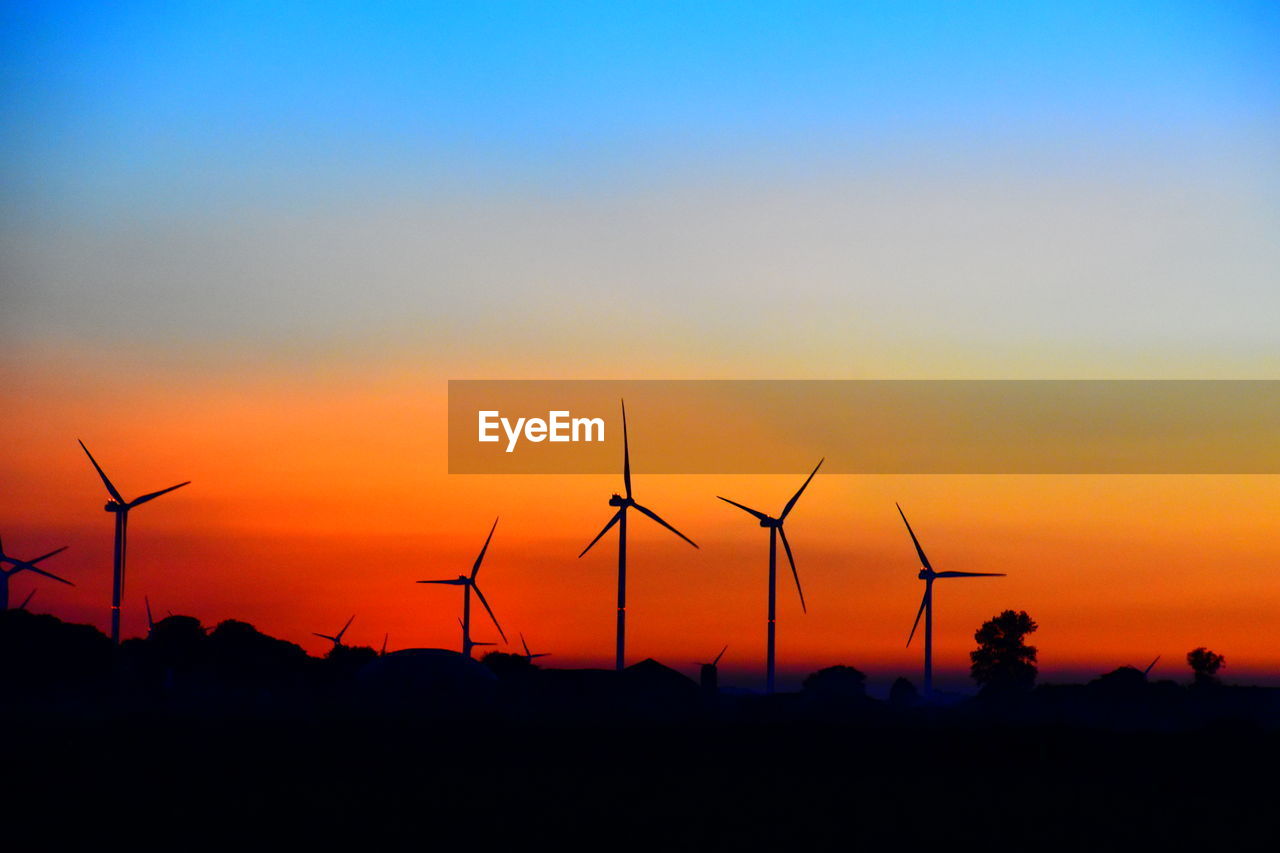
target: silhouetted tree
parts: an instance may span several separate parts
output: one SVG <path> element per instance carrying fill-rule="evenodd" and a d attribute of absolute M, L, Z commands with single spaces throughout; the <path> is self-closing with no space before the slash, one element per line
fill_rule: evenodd
<path fill-rule="evenodd" d="M 1025 611 L 1006 610 L 984 623 L 974 636 L 980 647 L 971 653 L 971 676 L 982 688 L 984 693 L 1029 690 L 1033 685 L 1038 671 L 1036 665 L 1037 649 L 1024 643 L 1025 637 L 1039 628 Z"/>
<path fill-rule="evenodd" d="M 208 635 L 210 659 L 217 676 L 226 683 L 268 687 L 281 686 L 297 682 L 309 657 L 301 647 L 293 643 L 271 637 L 260 632 L 250 624 L 236 620 L 224 620 Z"/>
<path fill-rule="evenodd" d="M 526 675 L 539 668 L 524 656 L 495 651 L 487 652 L 479 661 L 489 668 L 493 673 L 501 678 Z"/>
<path fill-rule="evenodd" d="M 120 647 L 120 660 L 125 674 L 137 689 L 153 689 L 162 687 L 166 690 L 193 684 L 207 673 L 210 641 L 198 620 L 188 616 L 171 615 L 155 623 L 145 638 L 133 638 L 123 641 Z"/>
<path fill-rule="evenodd" d="M 197 618 L 181 615 L 171 615 L 157 622 L 146 642 L 155 652 L 158 660 L 162 665 L 179 669 L 187 669 L 202 665 L 206 661 L 209 640 L 204 629 Z"/>
<path fill-rule="evenodd" d="M 1220 668 L 1225 665 L 1225 658 L 1221 655 L 1215 653 L 1205 647 L 1198 647 L 1187 654 L 1187 661 L 1194 674 L 1194 684 L 1198 686 L 1212 686 L 1220 683 L 1217 673 Z"/>
<path fill-rule="evenodd" d="M 855 668 L 844 665 L 835 665 L 818 670 L 805 678 L 801 686 L 805 692 L 827 697 L 838 697 L 845 698 L 865 696 L 865 674 Z"/>
<path fill-rule="evenodd" d="M 325 655 L 324 659 L 331 664 L 350 671 L 355 670 L 372 660 L 378 657 L 378 652 L 369 646 L 354 646 L 336 645 Z"/>
<path fill-rule="evenodd" d="M 115 648 L 108 637 L 93 626 L 67 623 L 51 615 L 29 613 L 24 609 L 0 611 L 0 699 L 15 698 L 34 690 L 77 690 L 101 686 L 109 676 L 114 664 Z"/>
<path fill-rule="evenodd" d="M 380 658 L 377 651 L 367 646 L 348 646 L 339 644 L 333 646 L 318 663 L 312 672 L 316 679 L 315 684 L 333 695 L 347 695 L 354 684 L 363 667 Z"/>
<path fill-rule="evenodd" d="M 918 703 L 919 699 L 919 694 L 913 683 L 904 677 L 898 677 L 891 686 L 889 694 L 889 701 L 891 705 L 901 708 L 910 707 Z"/>

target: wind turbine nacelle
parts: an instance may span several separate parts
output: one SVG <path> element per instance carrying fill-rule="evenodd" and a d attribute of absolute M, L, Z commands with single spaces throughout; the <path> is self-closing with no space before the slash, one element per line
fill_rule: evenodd
<path fill-rule="evenodd" d="M 611 497 L 608 502 L 609 506 L 620 507 L 628 505 L 628 502 L 626 498 L 615 493 Z"/>
<path fill-rule="evenodd" d="M 108 512 L 118 512 L 123 506 L 114 500 L 109 500 L 104 506 L 104 510 Z"/>
<path fill-rule="evenodd" d="M 759 520 L 759 525 L 763 528 L 776 528 L 781 527 L 781 522 L 777 519 L 769 517 Z"/>
<path fill-rule="evenodd" d="M 932 576 L 933 573 L 927 569 L 922 568 L 918 574 L 918 578 L 922 580 L 929 580 Z"/>

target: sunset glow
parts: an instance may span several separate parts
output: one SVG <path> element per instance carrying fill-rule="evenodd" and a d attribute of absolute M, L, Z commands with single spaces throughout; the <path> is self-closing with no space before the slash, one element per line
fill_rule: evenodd
<path fill-rule="evenodd" d="M 498 515 L 484 588 L 510 638 L 522 631 L 553 666 L 609 666 L 613 654 L 614 540 L 576 557 L 604 521 L 620 476 L 468 476 L 447 474 L 446 381 L 483 378 L 1275 378 L 1280 269 L 1276 16 L 1265 4 L 1138 5 L 1101 16 L 1058 3 L 1010 17 L 934 3 L 915 11 L 809 9 L 723 21 L 712 12 L 600 14 L 549 3 L 510 13 L 403 3 L 261 17 L 234 3 L 182 14 L 153 7 L 132 17 L 43 5 L 7 14 L 0 337 L 0 533 L 9 552 L 30 556 L 69 544 L 56 569 L 77 586 L 38 589 L 33 608 L 106 628 L 113 535 L 102 486 L 75 442 L 82 439 L 128 496 L 189 479 L 193 485 L 137 511 L 131 522 L 124 636 L 144 632 L 143 595 L 157 611 L 246 620 L 315 654 L 352 612 L 350 643 L 456 649 L 460 590 L 414 582 L 466 570 Z M 1280 677 L 1280 480 L 1273 476 L 858 476 L 820 473 L 788 526 L 810 608 L 802 615 L 789 576 L 779 580 L 778 663 L 789 686 L 816 667 L 848 662 L 879 682 L 920 672 L 920 649 L 905 644 L 921 592 L 916 559 L 893 505 L 901 501 L 939 569 L 1006 572 L 1009 577 L 939 585 L 935 647 L 941 682 L 963 688 L 975 628 L 1003 608 L 1026 609 L 1037 620 L 1042 680 L 1089 675 L 1163 655 L 1161 675 L 1185 677 L 1184 653 L 1206 643 L 1226 656 L 1225 679 L 1273 683 Z M 631 526 L 628 659 L 656 658 L 688 673 L 727 643 L 722 682 L 757 687 L 762 677 L 767 535 L 715 495 L 780 506 L 804 476 L 660 476 L 645 472 L 646 413 L 631 412 L 637 491 L 702 546 L 695 551 L 647 521 Z"/>

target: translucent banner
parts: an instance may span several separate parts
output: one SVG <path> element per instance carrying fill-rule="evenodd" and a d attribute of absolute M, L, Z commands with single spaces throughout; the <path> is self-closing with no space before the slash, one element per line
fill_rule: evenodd
<path fill-rule="evenodd" d="M 651 474 L 804 474 L 822 457 L 826 474 L 1267 474 L 1280 472 L 1280 380 L 450 380 L 449 385 L 449 471 L 458 474 L 617 474 L 623 457 L 623 400 L 634 469 Z"/>

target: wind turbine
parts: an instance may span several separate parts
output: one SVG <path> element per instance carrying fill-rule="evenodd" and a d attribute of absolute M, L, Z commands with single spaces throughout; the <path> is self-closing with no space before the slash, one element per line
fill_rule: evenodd
<path fill-rule="evenodd" d="M 313 635 L 331 641 L 335 649 L 342 646 L 342 639 L 346 631 L 355 618 L 354 613 L 339 632 L 335 635 L 330 635 L 314 632 Z"/>
<path fill-rule="evenodd" d="M 925 592 L 907 643 L 909 647 L 919 624 L 921 615 L 925 616 L 924 683 L 924 694 L 926 698 L 932 694 L 932 650 L 933 584 L 936 579 L 943 578 L 987 577 L 1005 576 L 1005 573 L 983 573 L 950 571 L 944 572 L 935 572 L 900 506 L 895 503 L 909 533 L 922 565 L 918 577 L 926 582 Z"/>
<path fill-rule="evenodd" d="M 711 663 L 700 663 L 700 685 L 706 690 L 713 692 L 718 689 L 718 663 L 727 650 L 727 643 Z"/>
<path fill-rule="evenodd" d="M 497 643 L 481 641 L 476 641 L 472 640 L 469 645 L 472 647 L 481 646 L 493 646 Z M 458 618 L 459 626 L 463 628 L 462 620 Z"/>
<path fill-rule="evenodd" d="M 104 507 L 105 511 L 115 514 L 115 531 L 113 565 L 113 587 L 111 613 L 111 635 L 113 643 L 119 644 L 120 634 L 120 611 L 124 590 L 128 512 L 134 508 L 190 483 L 188 481 L 157 491 L 142 495 L 131 502 L 125 500 L 109 479 L 82 441 L 78 442 L 90 460 L 103 482 L 111 498 Z"/>
<path fill-rule="evenodd" d="M 531 652 L 522 632 L 520 635 L 521 642 L 525 652 L 524 656 L 527 661 L 531 663 L 533 659 L 549 655 L 551 653 L 533 653 Z"/>
<path fill-rule="evenodd" d="M 389 637 L 389 633 L 384 633 L 384 638 L 379 655 L 381 657 L 385 656 L 387 652 L 387 644 Z"/>
<path fill-rule="evenodd" d="M 768 611 L 767 636 L 766 689 L 771 695 L 774 691 L 775 675 L 775 656 L 777 539 L 781 538 L 795 581 L 803 612 L 808 613 L 793 556 L 783 525 L 786 518 L 825 460 L 822 459 L 776 518 L 726 498 L 718 496 L 721 500 L 739 508 L 758 519 L 760 526 L 770 530 L 769 551 Z"/>
<path fill-rule="evenodd" d="M 583 557 L 615 524 L 619 525 L 617 614 L 616 639 L 616 670 L 623 671 L 625 664 L 626 569 L 627 510 L 633 508 L 666 528 L 697 549 L 697 544 L 653 512 L 635 501 L 632 490 L 625 402 L 622 401 L 622 416 L 624 436 L 624 456 L 623 473 L 625 497 L 614 493 L 608 501 L 609 506 L 619 508 L 603 528 L 578 556 Z"/>
<path fill-rule="evenodd" d="M 474 563 L 470 575 L 460 575 L 455 579 L 418 581 L 418 583 L 440 584 L 462 586 L 464 590 L 463 603 L 463 613 L 460 623 L 462 630 L 462 654 L 470 658 L 472 647 L 478 645 L 493 645 L 489 643 L 479 643 L 471 641 L 470 632 L 471 608 L 470 596 L 473 590 L 502 636 L 503 642 L 507 643 L 507 639 L 491 609 L 477 584 L 476 579 L 499 519 L 496 518 L 482 548 Z"/>
<path fill-rule="evenodd" d="M 34 573 L 57 581 L 64 584 L 75 586 L 72 582 L 45 570 L 35 567 L 36 564 L 67 549 L 67 545 L 30 560 L 22 560 L 9 556 L 4 552 L 2 543 L 0 543 L 0 610 L 8 609 L 9 597 L 9 581 L 12 576 L 23 571 L 30 571 Z M 26 600 L 19 608 L 25 608 Z M 7 562 L 9 569 L 4 567 Z"/>
<path fill-rule="evenodd" d="M 153 635 L 155 627 L 155 623 L 149 603 L 149 597 L 144 596 L 144 601 L 146 612 L 148 631 L 147 635 L 149 639 Z"/>

